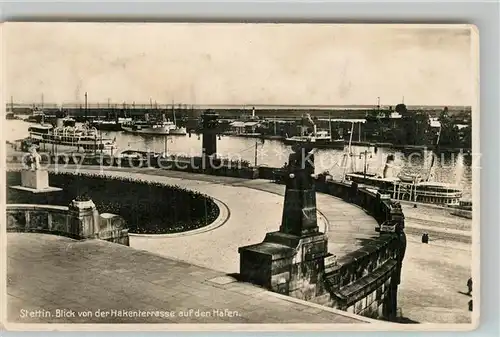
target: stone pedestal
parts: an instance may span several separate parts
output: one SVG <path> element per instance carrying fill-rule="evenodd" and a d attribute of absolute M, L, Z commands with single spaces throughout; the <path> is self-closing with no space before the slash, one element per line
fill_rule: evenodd
<path fill-rule="evenodd" d="M 21 176 L 22 186 L 23 186 L 35 189 L 45 189 L 49 187 L 48 171 L 42 170 L 24 170 L 21 172 Z"/>
<path fill-rule="evenodd" d="M 321 276 L 324 270 L 324 258 L 328 255 L 327 251 L 328 243 L 327 236 L 323 233 L 312 234 L 302 237 L 279 232 L 267 233 L 263 243 L 239 248 L 240 258 L 240 273 L 242 280 L 263 286 L 273 291 L 305 300 L 309 300 L 322 295 L 324 291 L 321 280 Z"/>
<path fill-rule="evenodd" d="M 73 200 L 70 204 L 68 209 L 70 220 L 70 230 L 77 235 L 82 238 L 93 238 L 95 234 L 99 229 L 99 215 L 95 205 L 92 200 L 82 201 Z"/>
<path fill-rule="evenodd" d="M 115 214 L 107 213 L 103 213 L 99 215 L 99 230 L 96 236 L 100 239 L 129 246 L 129 239 L 128 230 L 125 221 L 122 217 Z"/>
<path fill-rule="evenodd" d="M 281 225 L 279 231 L 268 233 L 262 243 L 239 248 L 240 258 L 240 275 L 243 280 L 264 286 L 270 290 L 302 299 L 307 300 L 323 295 L 324 291 L 321 279 L 324 269 L 324 260 L 328 253 L 328 240 L 326 235 L 320 232 L 317 222 L 316 195 L 313 176 L 314 172 L 314 158 L 310 153 L 311 149 L 301 148 L 290 155 L 288 170 L 284 178 L 286 185 L 285 198 Z"/>
<path fill-rule="evenodd" d="M 21 170 L 21 186 L 11 186 L 11 188 L 36 193 L 52 192 L 61 190 L 60 188 L 54 187 L 49 186 L 49 180 L 48 171 L 40 169 L 34 170 Z"/>
<path fill-rule="evenodd" d="M 69 210 L 70 231 L 80 238 L 85 239 L 99 239 L 129 246 L 129 239 L 128 230 L 124 219 L 118 215 L 107 213 L 99 214 L 92 200 L 82 201 L 73 200 L 69 206 Z"/>

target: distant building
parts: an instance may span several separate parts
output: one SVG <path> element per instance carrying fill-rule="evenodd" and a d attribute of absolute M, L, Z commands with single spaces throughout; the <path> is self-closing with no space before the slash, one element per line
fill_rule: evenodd
<path fill-rule="evenodd" d="M 253 121 L 247 122 L 239 121 L 235 121 L 230 124 L 230 129 L 231 133 L 238 134 L 243 134 L 256 133 L 256 130 L 260 123 L 258 122 Z"/>
<path fill-rule="evenodd" d="M 402 117 L 402 115 L 400 113 L 396 112 L 392 112 L 389 116 L 390 119 L 401 119 Z"/>
<path fill-rule="evenodd" d="M 434 128 L 439 129 L 441 126 L 441 122 L 440 124 L 439 118 L 434 117 L 430 117 L 429 120 L 429 122 L 430 128 Z"/>

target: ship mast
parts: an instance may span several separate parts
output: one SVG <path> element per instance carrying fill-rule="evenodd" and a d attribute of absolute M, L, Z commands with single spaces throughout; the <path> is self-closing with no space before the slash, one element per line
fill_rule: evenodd
<path fill-rule="evenodd" d="M 364 178 L 366 178 L 367 168 L 367 156 L 368 152 L 366 149 L 364 152 L 364 165 L 363 172 Z"/>
<path fill-rule="evenodd" d="M 354 122 L 351 122 L 351 126 L 350 137 L 348 147 L 348 153 L 346 154 L 345 152 L 344 157 L 345 159 L 346 157 L 346 156 L 350 158 L 352 157 L 351 149 L 353 132 L 354 128 Z M 347 160 L 344 161 L 346 161 L 344 167 L 344 168 L 342 176 L 341 181 L 344 181 L 345 179 L 346 170 L 347 166 Z"/>
<path fill-rule="evenodd" d="M 432 177 L 432 171 L 434 164 L 434 155 L 432 151 L 431 152 L 431 162 L 428 172 L 427 176 L 426 181 L 430 181 L 430 180 Z"/>
<path fill-rule="evenodd" d="M 333 141 L 331 121 L 331 113 L 329 110 L 329 127 L 330 141 Z"/>
<path fill-rule="evenodd" d="M 174 102 L 172 99 L 172 103 L 173 119 L 174 124 L 176 127 L 176 118 L 175 111 Z"/>
<path fill-rule="evenodd" d="M 87 92 L 85 92 L 85 121 L 87 121 L 88 117 L 87 105 L 87 101 L 88 97 L 87 96 Z"/>

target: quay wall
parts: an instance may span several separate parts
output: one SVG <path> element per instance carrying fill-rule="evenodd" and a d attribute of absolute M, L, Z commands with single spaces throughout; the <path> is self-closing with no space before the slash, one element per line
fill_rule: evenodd
<path fill-rule="evenodd" d="M 231 161 L 216 158 L 206 159 L 199 157 L 174 158 L 170 157 L 164 158 L 159 157 L 147 156 L 140 158 L 122 158 L 105 155 L 98 155 L 78 153 L 73 153 L 69 155 L 57 155 L 45 153 L 40 153 L 41 157 L 41 166 L 53 164 L 62 167 L 65 165 L 97 165 L 103 167 L 104 171 L 107 167 L 147 168 L 155 168 L 220 176 L 235 177 L 247 179 L 255 179 L 259 178 L 259 168 L 251 166 L 248 162 L 242 161 Z M 8 154 L 6 159 L 7 163 L 23 163 L 24 157 L 26 153 Z"/>
<path fill-rule="evenodd" d="M 399 208 L 389 199 L 365 189 L 335 181 L 327 181 L 320 178 L 316 183 L 317 191 L 338 197 L 349 203 L 355 204 L 362 208 L 376 220 L 379 225 L 378 232 L 384 224 L 396 224 L 395 232 L 381 232 L 379 237 L 365 242 L 362 248 L 337 258 L 334 263 L 325 262 L 324 282 L 329 296 L 318 299 L 325 304 L 353 313 L 375 318 L 395 319 L 397 315 L 397 292 L 400 279 L 402 264 L 406 248 L 406 238 L 404 232 L 404 216 Z"/>

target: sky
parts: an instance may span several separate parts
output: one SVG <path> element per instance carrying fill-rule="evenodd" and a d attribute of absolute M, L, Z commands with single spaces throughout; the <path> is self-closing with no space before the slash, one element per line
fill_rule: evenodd
<path fill-rule="evenodd" d="M 351 105 L 376 104 L 379 96 L 382 105 L 401 103 L 403 95 L 406 105 L 474 105 L 475 85 L 474 31 L 468 26 L 351 25 L 301 24 L 247 24 L 139 23 L 7 23 L 4 27 L 4 74 L 6 101 L 29 103 L 42 101 L 58 104 L 84 102 L 84 93 L 88 92 L 88 102 L 148 103 L 151 99 L 160 103 L 207 104 L 232 104 Z"/>

